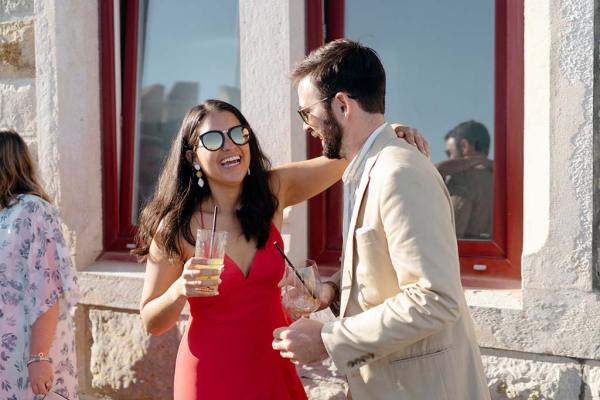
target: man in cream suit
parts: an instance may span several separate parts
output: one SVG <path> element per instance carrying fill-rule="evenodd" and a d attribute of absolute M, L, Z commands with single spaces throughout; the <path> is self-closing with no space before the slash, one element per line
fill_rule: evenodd
<path fill-rule="evenodd" d="M 295 68 L 293 76 L 298 85 L 300 111 L 305 131 L 321 139 L 326 157 L 345 158 L 350 162 L 344 174 L 344 245 L 342 270 L 322 287 L 322 307 L 340 300 L 340 319 L 324 324 L 315 320 L 303 319 L 274 331 L 273 348 L 296 363 L 306 364 L 321 361 L 330 356 L 338 369 L 347 374 L 351 396 L 355 399 L 485 400 L 490 398 L 472 323 L 460 283 L 458 257 L 451 202 L 443 181 L 432 163 L 411 146 L 397 139 L 393 129 L 384 121 L 385 95 L 385 72 L 375 52 L 355 42 L 340 39 L 317 49 Z"/>

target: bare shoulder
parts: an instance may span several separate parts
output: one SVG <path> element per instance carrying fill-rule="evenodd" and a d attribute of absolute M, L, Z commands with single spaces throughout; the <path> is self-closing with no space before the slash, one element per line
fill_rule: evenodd
<path fill-rule="evenodd" d="M 147 263 L 164 266 L 169 265 L 182 267 L 184 260 L 192 256 L 188 254 L 193 254 L 194 250 L 192 245 L 188 243 L 185 239 L 178 235 L 179 246 L 183 251 L 183 255 L 170 255 L 165 245 L 162 241 L 163 236 L 165 233 L 165 225 L 163 219 L 159 224 L 155 234 L 154 235 L 151 242 L 147 259 Z"/>

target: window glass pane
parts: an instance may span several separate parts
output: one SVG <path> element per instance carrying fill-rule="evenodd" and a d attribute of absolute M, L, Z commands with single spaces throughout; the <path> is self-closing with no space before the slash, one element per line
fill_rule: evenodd
<path fill-rule="evenodd" d="M 137 224 L 139 209 L 151 195 L 163 161 L 186 112 L 190 107 L 210 98 L 221 99 L 240 107 L 239 23 L 238 10 L 238 0 L 221 0 L 217 2 L 208 0 L 141 0 L 140 11 L 137 74 L 138 78 L 136 128 L 136 143 L 134 159 L 133 224 Z"/>
<path fill-rule="evenodd" d="M 345 36 L 375 49 L 382 60 L 387 74 L 386 118 L 388 122 L 399 121 L 419 128 L 428 138 L 432 152 L 431 158 L 445 178 L 455 209 L 457 234 L 458 238 L 490 240 L 492 230 L 492 195 L 494 104 L 494 0 L 462 0 L 454 2 L 435 0 L 405 1 L 391 0 L 345 0 Z M 452 131 L 451 138 L 446 141 L 446 135 Z M 476 122 L 459 125 L 468 121 Z"/>

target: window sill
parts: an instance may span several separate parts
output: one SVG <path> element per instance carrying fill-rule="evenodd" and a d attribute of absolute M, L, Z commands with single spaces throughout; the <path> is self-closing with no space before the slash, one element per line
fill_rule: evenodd
<path fill-rule="evenodd" d="M 138 313 L 139 309 L 140 300 L 143 288 L 145 270 L 144 265 L 131 262 L 125 262 L 102 260 L 91 265 L 78 272 L 78 281 L 81 294 L 79 304 L 87 306 L 98 307 L 106 307 L 130 311 Z M 187 304 L 181 313 L 185 316 L 190 315 Z"/>
<path fill-rule="evenodd" d="M 143 265 L 129 262 L 107 261 L 99 261 L 79 271 L 78 272 L 78 281 L 81 294 L 80 304 L 95 306 L 107 307 L 138 311 L 140 298 L 143 286 L 144 270 Z"/>
<path fill-rule="evenodd" d="M 135 311 L 139 311 L 139 302 L 143 287 L 144 271 L 144 265 L 130 262 L 108 261 L 104 260 L 95 263 L 78 272 L 79 285 L 81 293 L 80 304 L 86 305 L 116 308 Z M 523 310 L 522 289 L 483 289 L 465 288 L 464 293 L 469 307 Z M 187 306 L 183 313 L 187 315 Z"/>
<path fill-rule="evenodd" d="M 491 308 L 498 309 L 519 310 L 523 310 L 523 298 L 521 289 L 471 289 L 469 288 L 464 290 L 465 297 L 468 305 L 473 308 Z"/>

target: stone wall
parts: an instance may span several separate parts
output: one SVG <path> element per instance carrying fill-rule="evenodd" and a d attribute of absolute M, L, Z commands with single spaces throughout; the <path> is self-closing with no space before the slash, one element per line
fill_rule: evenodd
<path fill-rule="evenodd" d="M 598 42 L 600 0 L 525 0 L 525 163 L 523 288 L 513 291 L 467 291 L 476 326 L 493 399 L 600 400 L 600 308 L 599 291 L 600 174 L 600 114 Z M 100 96 L 97 1 L 0 0 L 0 125 L 21 131 L 39 161 L 42 178 L 59 205 L 80 277 L 82 300 L 76 315 L 78 362 L 82 399 L 170 399 L 174 361 L 186 316 L 185 312 L 178 326 L 159 338 L 145 334 L 137 310 L 143 279 L 142 268 L 136 264 L 95 262 L 102 249 L 102 225 L 100 145 Z M 300 159 L 305 156 L 304 134 L 292 131 L 300 125 L 293 121 L 296 98 L 292 88 L 286 86 L 287 72 L 304 53 L 304 2 L 240 0 L 242 85 L 242 107 L 263 137 L 266 150 L 276 163 Z M 300 370 L 311 399 L 343 398 L 345 383 L 326 366 Z M 300 206 L 286 216 L 287 230 L 299 255 L 306 252 L 306 209 Z M 257 51 L 246 51 L 253 46 L 265 46 Z M 272 114 L 281 116 L 273 126 Z"/>
<path fill-rule="evenodd" d="M 549 400 L 568 399 L 595 400 L 600 398 L 600 382 L 598 378 L 600 364 L 596 361 L 583 360 L 564 357 L 556 357 L 531 353 L 525 353 L 505 351 L 490 349 L 482 349 L 482 356 L 493 400 L 515 399 L 520 400 Z"/>
<path fill-rule="evenodd" d="M 30 146 L 34 157 L 37 156 L 37 140 L 35 136 L 35 125 L 36 117 L 35 106 L 36 102 L 35 71 L 35 50 L 33 2 L 24 0 L 0 2 L 0 128 L 14 129 L 23 135 L 25 139 Z"/>
<path fill-rule="evenodd" d="M 593 143 L 594 165 L 593 179 L 594 193 L 593 254 L 595 270 L 594 277 L 594 286 L 596 290 L 600 290 L 600 0 L 594 0 L 595 7 L 594 18 L 594 80 L 593 99 L 594 97 L 593 120 L 594 139 Z"/>
<path fill-rule="evenodd" d="M 481 346 L 528 354 L 535 353 L 586 360 L 600 360 L 600 311 L 598 293 L 593 284 L 594 271 L 592 234 L 593 230 L 593 92 L 594 0 L 562 0 L 558 1 L 525 1 L 524 181 L 524 205 L 522 283 L 519 300 L 515 307 L 508 307 L 501 300 L 484 305 L 471 304 Z"/>

